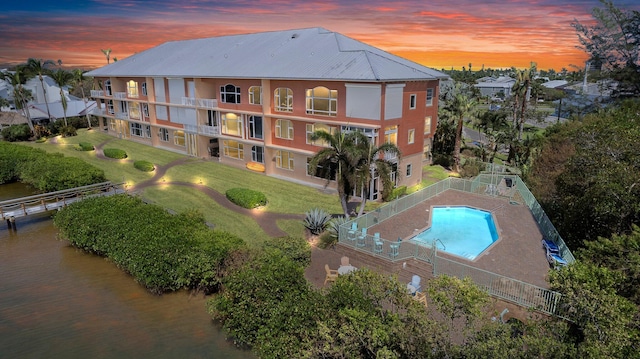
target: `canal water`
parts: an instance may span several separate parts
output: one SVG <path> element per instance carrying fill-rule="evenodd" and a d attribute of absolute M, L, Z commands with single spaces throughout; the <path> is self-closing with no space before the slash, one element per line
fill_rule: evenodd
<path fill-rule="evenodd" d="M 226 340 L 219 326 L 212 321 L 205 308 L 206 298 L 184 292 L 156 296 L 150 294 L 130 277 L 106 260 L 77 250 L 57 238 L 57 232 L 48 215 L 17 219 L 17 231 L 8 230 L 6 221 L 0 222 L 0 358 L 254 358 L 250 352 L 239 350 Z M 32 194 L 23 184 L 0 184 L 0 201 Z"/>

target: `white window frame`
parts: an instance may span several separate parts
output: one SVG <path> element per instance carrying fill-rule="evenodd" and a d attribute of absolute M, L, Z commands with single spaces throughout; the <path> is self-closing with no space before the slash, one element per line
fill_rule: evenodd
<path fill-rule="evenodd" d="M 220 98 L 222 103 L 226 103 L 241 104 L 241 88 L 230 83 L 220 87 Z"/>
<path fill-rule="evenodd" d="M 109 126 L 110 130 L 115 131 L 116 131 L 116 120 L 114 119 L 109 119 Z"/>
<path fill-rule="evenodd" d="M 251 149 L 251 157 L 253 162 L 263 163 L 264 165 L 264 159 L 265 155 L 263 146 L 257 146 L 253 145 Z M 259 147 L 260 151 L 256 151 Z"/>
<path fill-rule="evenodd" d="M 158 136 L 161 142 L 169 142 L 169 131 L 165 128 L 159 128 L 158 132 Z"/>
<path fill-rule="evenodd" d="M 223 155 L 226 157 L 240 160 L 244 160 L 244 144 L 236 140 L 223 140 Z M 231 156 L 232 152 L 236 152 L 237 156 Z"/>
<path fill-rule="evenodd" d="M 432 118 L 431 116 L 427 116 L 425 117 L 424 128 L 424 134 L 427 135 L 431 133 L 431 124 Z"/>
<path fill-rule="evenodd" d="M 274 110 L 280 112 L 293 112 L 293 91 L 289 88 L 282 87 L 280 88 L 276 88 L 274 92 Z"/>
<path fill-rule="evenodd" d="M 407 163 L 406 172 L 406 176 L 407 178 L 411 177 L 412 173 L 412 165 L 410 162 L 408 165 Z"/>
<path fill-rule="evenodd" d="M 258 105 L 262 105 L 262 87 L 260 86 L 250 86 L 248 92 L 249 90 L 249 103 L 251 104 Z"/>
<path fill-rule="evenodd" d="M 409 129 L 408 132 L 408 144 L 413 144 L 415 141 L 415 129 Z"/>
<path fill-rule="evenodd" d="M 145 82 L 144 81 L 141 85 L 141 91 L 142 95 L 147 96 L 148 94 L 147 87 L 147 83 Z"/>
<path fill-rule="evenodd" d="M 293 140 L 294 136 L 294 130 L 293 125 L 291 121 L 286 119 L 276 119 L 275 128 L 275 137 L 278 138 L 290 140 Z M 287 126 L 283 126 L 284 123 Z"/>
<path fill-rule="evenodd" d="M 262 116 L 259 116 L 251 115 L 249 116 L 248 117 L 248 122 L 249 138 L 257 139 L 261 139 L 262 140 L 264 136 L 264 121 Z M 257 121 L 256 121 L 259 117 L 260 127 L 260 133 L 258 134 L 256 129 L 256 125 Z"/>
<path fill-rule="evenodd" d="M 132 80 L 131 80 L 127 82 L 127 96 L 131 98 L 138 98 L 139 96 L 138 88 L 138 84 L 136 81 Z"/>
<path fill-rule="evenodd" d="M 427 88 L 426 97 L 426 106 L 433 106 L 433 102 L 434 92 L 435 92 L 433 88 Z"/>
<path fill-rule="evenodd" d="M 233 136 L 242 137 L 243 135 L 243 115 L 239 114 L 231 113 L 221 113 L 221 126 L 222 126 L 221 130 L 222 134 Z M 235 125 L 233 128 L 230 126 Z M 233 118 L 235 115 L 235 119 Z"/>
<path fill-rule="evenodd" d="M 174 145 L 184 147 L 186 142 L 185 139 L 185 132 L 182 130 L 174 130 L 173 133 L 173 141 Z"/>
<path fill-rule="evenodd" d="M 130 132 L 131 136 L 140 137 L 142 138 L 144 133 L 143 132 L 143 128 L 141 124 L 132 122 L 130 123 L 129 124 Z"/>
<path fill-rule="evenodd" d="M 111 81 L 109 80 L 107 80 L 104 82 L 105 92 L 108 96 L 112 96 L 113 95 Z"/>
<path fill-rule="evenodd" d="M 294 157 L 293 153 L 289 151 L 277 150 L 276 153 L 276 167 L 279 168 L 293 171 L 294 169 Z M 283 159 L 283 154 L 285 153 L 288 155 L 285 157 L 287 158 Z M 286 163 L 284 163 L 285 160 L 286 159 Z"/>
<path fill-rule="evenodd" d="M 385 127 L 384 138 L 384 143 L 390 143 L 396 145 L 397 145 L 398 125 L 393 125 L 395 126 L 391 126 Z M 392 142 L 392 138 L 394 139 Z"/>
<path fill-rule="evenodd" d="M 323 140 L 314 140 L 316 141 L 311 140 L 311 136 L 318 130 L 323 130 L 331 134 L 335 133 L 336 128 L 322 123 L 316 123 L 312 124 L 306 124 L 306 144 L 309 144 L 317 146 L 321 146 L 325 147 L 329 144 Z"/>
<path fill-rule="evenodd" d="M 128 115 L 129 113 L 129 118 L 134 119 L 140 119 L 140 104 L 136 102 L 131 102 L 129 108 Z"/>
<path fill-rule="evenodd" d="M 415 94 L 410 94 L 410 101 L 409 108 L 412 109 L 416 109 L 417 97 L 417 95 Z"/>
<path fill-rule="evenodd" d="M 306 113 L 311 115 L 332 116 L 337 116 L 338 98 L 338 91 L 329 89 L 329 88 L 322 86 L 316 86 L 318 87 L 306 90 Z M 326 91 L 326 94 L 322 93 Z"/>
<path fill-rule="evenodd" d="M 147 118 L 150 116 L 149 113 L 149 105 L 147 103 L 143 103 L 142 106 L 142 111 L 143 115 Z"/>
<path fill-rule="evenodd" d="M 146 138 L 151 138 L 151 126 L 149 125 L 145 125 L 145 132 Z"/>
<path fill-rule="evenodd" d="M 114 105 L 113 100 L 108 100 L 107 103 L 107 112 L 112 115 L 115 114 L 114 107 Z"/>

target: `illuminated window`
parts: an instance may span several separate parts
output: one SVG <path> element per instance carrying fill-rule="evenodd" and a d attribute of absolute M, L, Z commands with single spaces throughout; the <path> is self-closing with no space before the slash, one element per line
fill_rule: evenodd
<path fill-rule="evenodd" d="M 168 130 L 164 128 L 160 128 L 158 132 L 158 135 L 161 141 L 166 142 L 170 141 L 169 140 L 169 134 Z"/>
<path fill-rule="evenodd" d="M 142 137 L 143 137 L 143 129 L 141 124 L 137 123 L 130 123 L 130 130 L 131 136 Z"/>
<path fill-rule="evenodd" d="M 275 130 L 275 136 L 276 138 L 280 138 L 292 140 L 293 138 L 294 133 L 293 126 L 290 120 L 281 119 L 277 119 L 276 121 Z"/>
<path fill-rule="evenodd" d="M 252 146 L 252 154 L 251 152 L 252 157 L 252 161 L 262 163 L 264 163 L 264 148 L 261 146 Z"/>
<path fill-rule="evenodd" d="M 128 97 L 135 98 L 139 97 L 138 92 L 138 85 L 136 81 L 131 80 L 127 82 L 127 93 Z"/>
<path fill-rule="evenodd" d="M 427 89 L 426 98 L 426 106 L 433 106 L 434 89 L 430 88 Z"/>
<path fill-rule="evenodd" d="M 233 140 L 223 140 L 223 154 L 224 156 L 236 159 L 244 159 L 244 148 L 243 144 L 237 141 Z"/>
<path fill-rule="evenodd" d="M 329 116 L 337 116 L 337 102 L 338 90 L 330 90 L 325 87 L 321 86 L 306 90 L 306 113 L 309 114 Z"/>
<path fill-rule="evenodd" d="M 410 109 L 415 109 L 416 107 L 416 96 L 415 94 L 411 94 L 410 97 Z"/>
<path fill-rule="evenodd" d="M 415 141 L 415 129 L 410 129 L 408 132 L 408 144 L 413 144 Z"/>
<path fill-rule="evenodd" d="M 397 126 L 391 126 L 385 128 L 385 133 L 384 142 L 392 144 L 397 145 L 397 134 L 398 130 Z"/>
<path fill-rule="evenodd" d="M 180 146 L 185 146 L 185 136 L 184 131 L 180 130 L 175 130 L 173 133 L 173 141 L 175 145 Z"/>
<path fill-rule="evenodd" d="M 251 115 L 253 116 L 249 116 L 248 123 L 249 121 L 249 137 L 252 138 L 259 139 L 263 139 L 263 120 L 261 116 L 255 116 Z"/>
<path fill-rule="evenodd" d="M 224 134 L 236 136 L 242 136 L 242 121 L 241 116 L 233 113 L 225 113 L 221 114 L 222 126 L 222 133 Z"/>
<path fill-rule="evenodd" d="M 226 103 L 237 103 L 235 104 L 241 103 L 241 91 L 240 87 L 237 87 L 231 84 L 229 84 L 220 87 L 220 94 L 221 102 Z"/>
<path fill-rule="evenodd" d="M 262 103 L 262 90 L 261 86 L 253 86 L 249 88 L 249 102 L 250 104 L 261 105 Z"/>
<path fill-rule="evenodd" d="M 293 112 L 293 91 L 288 88 L 277 88 L 274 93 L 274 105 L 275 111 L 284 112 Z"/>
<path fill-rule="evenodd" d="M 429 117 L 425 117 L 425 123 L 424 130 L 424 134 L 430 134 L 431 132 L 431 116 L 427 116 Z"/>
<path fill-rule="evenodd" d="M 279 150 L 277 151 L 276 152 L 276 167 L 290 170 L 294 170 L 294 160 L 293 153 L 287 151 L 283 151 Z"/>
<path fill-rule="evenodd" d="M 315 131 L 323 131 L 332 134 L 335 132 L 335 128 L 325 124 L 317 123 L 315 124 L 306 124 L 306 143 L 315 145 L 320 146 L 326 146 L 329 144 L 325 141 L 320 139 L 313 141 L 311 138 Z"/>
<path fill-rule="evenodd" d="M 116 120 L 112 119 L 110 119 L 109 122 L 109 126 L 110 130 L 115 131 L 116 131 Z"/>
<path fill-rule="evenodd" d="M 129 117 L 133 119 L 140 119 L 140 107 L 139 103 L 133 102 L 132 101 L 129 107 Z"/>

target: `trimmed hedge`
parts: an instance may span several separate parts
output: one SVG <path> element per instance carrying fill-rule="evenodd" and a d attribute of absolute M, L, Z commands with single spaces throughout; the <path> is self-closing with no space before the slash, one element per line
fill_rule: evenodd
<path fill-rule="evenodd" d="M 61 237 L 69 240 L 72 245 L 88 252 L 107 257 L 150 291 L 157 294 L 186 288 L 200 290 L 208 294 L 217 290 L 226 271 L 225 260 L 235 251 L 246 248 L 243 240 L 227 232 L 210 230 L 206 225 L 203 216 L 196 212 L 188 212 L 177 215 L 172 215 L 159 206 L 144 203 L 140 198 L 122 194 L 108 197 L 89 198 L 66 207 L 55 214 L 54 225 L 59 228 Z"/>
<path fill-rule="evenodd" d="M 134 162 L 134 167 L 139 170 L 145 172 L 151 172 L 155 170 L 155 168 L 154 164 L 148 161 L 143 160 L 139 160 Z"/>
<path fill-rule="evenodd" d="M 233 188 L 226 191 L 226 196 L 231 202 L 244 208 L 251 209 L 262 206 L 266 205 L 267 199 L 265 195 L 261 192 L 243 188 Z"/>
<path fill-rule="evenodd" d="M 27 124 L 20 124 L 18 125 L 12 125 L 8 127 L 2 129 L 0 133 L 3 139 L 10 142 L 21 141 L 25 141 L 29 139 L 32 135 L 30 128 Z"/>
<path fill-rule="evenodd" d="M 103 150 L 104 155 L 109 158 L 118 159 L 124 159 L 128 157 L 125 151 L 120 149 L 111 148 L 107 148 Z"/>
<path fill-rule="evenodd" d="M 92 151 L 95 149 L 93 145 L 89 143 L 85 142 L 80 142 L 78 145 L 77 149 L 81 151 Z"/>

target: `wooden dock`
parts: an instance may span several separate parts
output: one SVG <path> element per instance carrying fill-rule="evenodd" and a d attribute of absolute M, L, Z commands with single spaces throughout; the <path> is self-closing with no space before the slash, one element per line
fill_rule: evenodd
<path fill-rule="evenodd" d="M 17 218 L 40 213 L 56 210 L 72 203 L 80 201 L 87 198 L 113 195 L 126 192 L 124 183 L 116 184 L 109 182 L 99 183 L 70 189 L 14 199 L 0 202 L 0 218 L 13 221 Z"/>

